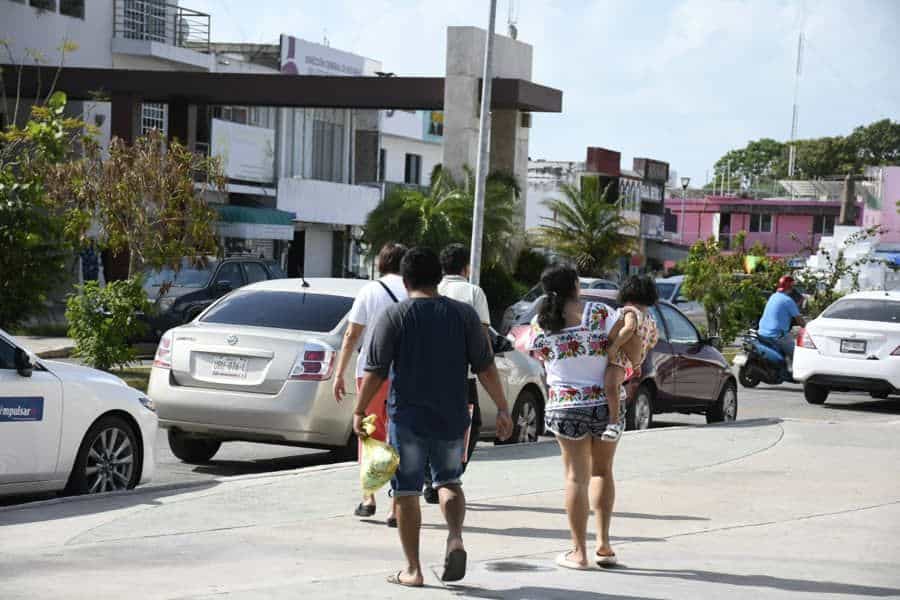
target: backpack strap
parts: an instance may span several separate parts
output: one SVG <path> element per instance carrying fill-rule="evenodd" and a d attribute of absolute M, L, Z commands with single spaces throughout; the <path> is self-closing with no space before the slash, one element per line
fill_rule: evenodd
<path fill-rule="evenodd" d="M 395 295 L 385 283 L 381 280 L 377 280 L 378 283 L 382 286 L 385 291 L 390 297 L 394 303 L 398 303 L 399 301 Z"/>

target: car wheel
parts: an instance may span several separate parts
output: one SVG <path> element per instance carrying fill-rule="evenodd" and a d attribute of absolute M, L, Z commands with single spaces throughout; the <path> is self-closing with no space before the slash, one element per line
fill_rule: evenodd
<path fill-rule="evenodd" d="M 652 424 L 653 416 L 653 392 L 651 388 L 645 385 L 640 388 L 635 396 L 634 401 L 628 404 L 626 412 L 626 430 L 640 430 L 649 429 Z"/>
<path fill-rule="evenodd" d="M 811 404 L 819 405 L 824 404 L 827 399 L 830 390 L 828 388 L 814 384 L 808 383 L 804 385 L 804 395 L 807 402 Z"/>
<path fill-rule="evenodd" d="M 508 443 L 527 443 L 536 442 L 541 434 L 543 427 L 542 416 L 539 401 L 534 392 L 530 390 L 523 390 L 518 397 L 513 408 L 511 418 L 513 422 L 513 432 Z"/>
<path fill-rule="evenodd" d="M 71 494 L 90 494 L 133 489 L 139 481 L 142 468 L 141 452 L 137 436 L 129 423 L 120 417 L 110 415 L 102 418 L 92 425 L 82 440 L 65 492 Z"/>
<path fill-rule="evenodd" d="M 760 381 L 754 377 L 749 374 L 749 370 L 747 366 L 740 367 L 738 374 L 738 379 L 742 386 L 748 388 L 753 388 L 759 385 Z"/>
<path fill-rule="evenodd" d="M 178 431 L 172 430 L 168 430 L 168 443 L 173 454 L 182 461 L 191 464 L 203 464 L 208 462 L 217 452 L 221 445 L 220 441 L 208 439 L 194 438 L 188 436 Z"/>
<path fill-rule="evenodd" d="M 738 408 L 737 390 L 733 381 L 727 381 L 719 397 L 707 410 L 706 415 L 707 423 L 711 423 L 732 422 L 736 420 Z"/>
<path fill-rule="evenodd" d="M 872 392 L 870 393 L 870 397 L 881 400 L 887 399 L 890 395 L 889 392 L 884 391 L 880 391 L 878 392 Z"/>

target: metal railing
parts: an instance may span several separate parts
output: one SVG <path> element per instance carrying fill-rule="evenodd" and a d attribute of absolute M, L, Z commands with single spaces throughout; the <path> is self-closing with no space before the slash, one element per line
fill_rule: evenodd
<path fill-rule="evenodd" d="M 210 52 L 210 15 L 205 13 L 157 0 L 114 0 L 114 37 L 125 39 L 152 41 L 182 47 L 187 47 L 202 52 Z"/>

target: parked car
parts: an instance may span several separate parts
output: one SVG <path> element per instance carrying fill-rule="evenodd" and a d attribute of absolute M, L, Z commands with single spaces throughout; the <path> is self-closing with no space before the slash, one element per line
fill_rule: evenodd
<path fill-rule="evenodd" d="M 541 302 L 544 296 L 541 284 L 537 284 L 528 291 L 522 299 L 507 308 L 503 316 L 500 332 L 504 334 L 508 333 L 514 326 L 528 324 L 537 313 Z M 580 278 L 580 289 L 609 290 L 618 290 L 618 285 L 610 280 L 595 278 Z"/>
<path fill-rule="evenodd" d="M 192 264 L 185 260 L 178 271 L 168 268 L 145 272 L 144 288 L 154 305 L 154 310 L 148 319 L 154 341 L 160 338 L 163 332 L 171 328 L 191 321 L 213 302 L 231 291 L 256 282 L 284 278 L 284 272 L 273 262 L 249 256 L 241 256 L 222 259 L 207 259 L 203 265 Z"/>
<path fill-rule="evenodd" d="M 79 366 L 37 359 L 13 338 L 0 329 L 0 461 L 0 495 L 25 494 L 63 490 L 72 494 L 109 492 L 130 489 L 152 477 L 154 470 L 154 448 L 158 424 L 154 406 L 147 396 L 129 387 L 120 379 L 106 373 Z"/>
<path fill-rule="evenodd" d="M 807 324 L 798 334 L 793 362 L 794 379 L 803 383 L 806 401 L 813 404 L 823 404 L 831 391 L 867 391 L 872 397 L 882 399 L 892 394 L 900 394 L 900 291 L 871 291 L 850 294 L 833 303 L 817 318 Z"/>
<path fill-rule="evenodd" d="M 694 325 L 676 306 L 666 301 L 661 301 L 650 309 L 650 314 L 656 323 L 659 333 L 659 341 L 643 363 L 641 376 L 626 383 L 627 397 L 626 425 L 628 430 L 649 428 L 655 414 L 671 412 L 705 414 L 709 423 L 736 420 L 738 407 L 737 385 L 728 363 L 717 347 L 718 340 L 702 338 Z M 585 300 L 602 302 L 614 308 L 621 307 L 612 291 L 583 290 L 581 294 Z M 515 327 L 511 335 L 515 338 L 527 334 L 528 326 Z"/>
<path fill-rule="evenodd" d="M 689 299 L 683 294 L 683 288 L 685 276 L 679 275 L 670 277 L 656 279 L 656 285 L 660 299 L 668 302 L 677 306 L 681 312 L 687 316 L 694 324 L 705 329 L 708 324 L 705 310 L 700 303 Z"/>
<path fill-rule="evenodd" d="M 166 332 L 159 343 L 149 382 L 149 395 L 156 404 L 173 453 L 185 462 L 202 463 L 212 458 L 224 441 L 249 441 L 328 449 L 342 456 L 355 456 L 357 446 L 351 429 L 355 390 L 352 368 L 345 375 L 350 398 L 338 405 L 332 394 L 332 380 L 349 311 L 359 290 L 366 284 L 365 280 L 312 278 L 307 280 L 287 279 L 257 283 L 231 293 L 213 304 L 193 322 Z M 535 441 L 542 431 L 542 413 L 546 396 L 542 381 L 542 366 L 531 358 L 514 350 L 509 341 L 495 334 L 496 362 L 512 408 L 515 441 Z M 496 407 L 479 384 L 479 394 L 484 425 L 481 435 L 489 440 L 495 435 Z"/>

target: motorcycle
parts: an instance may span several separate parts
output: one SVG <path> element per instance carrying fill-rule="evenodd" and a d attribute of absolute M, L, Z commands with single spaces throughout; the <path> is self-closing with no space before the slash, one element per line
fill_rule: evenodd
<path fill-rule="evenodd" d="M 749 388 L 754 388 L 761 382 L 772 385 L 776 385 L 787 382 L 793 382 L 793 378 L 788 370 L 786 358 L 781 350 L 761 339 L 756 331 L 751 330 L 743 338 L 742 347 L 743 353 L 736 356 L 733 361 L 735 365 L 739 367 L 738 379 L 742 386 Z"/>

